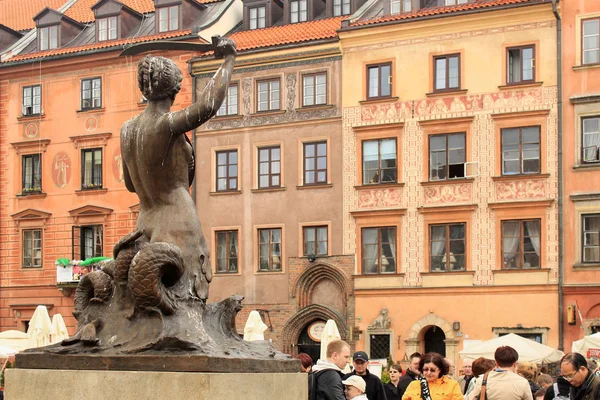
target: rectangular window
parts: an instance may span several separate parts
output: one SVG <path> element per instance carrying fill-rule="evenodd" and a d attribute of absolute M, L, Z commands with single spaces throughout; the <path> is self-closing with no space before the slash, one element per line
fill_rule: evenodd
<path fill-rule="evenodd" d="M 367 87 L 368 99 L 391 96 L 392 80 L 392 76 L 391 63 L 384 64 L 367 66 Z"/>
<path fill-rule="evenodd" d="M 217 116 L 236 115 L 238 114 L 238 84 L 236 83 L 229 86 L 227 91 L 227 95 L 217 113 Z"/>
<path fill-rule="evenodd" d="M 541 222 L 538 218 L 534 220 L 522 220 L 502 221 L 502 239 L 503 269 L 517 269 L 540 268 L 540 241 L 541 235 L 540 230 Z"/>
<path fill-rule="evenodd" d="M 393 14 L 397 14 L 403 12 L 410 12 L 412 9 L 412 0 L 390 0 L 390 13 Z"/>
<path fill-rule="evenodd" d="M 430 272 L 455 271 L 466 271 L 466 248 L 465 225 L 463 222 L 458 224 L 450 224 L 430 225 Z"/>
<path fill-rule="evenodd" d="M 254 7 L 249 9 L 249 28 L 250 30 L 265 28 L 266 24 L 266 9 L 265 5 L 260 7 Z"/>
<path fill-rule="evenodd" d="M 96 148 L 98 149 L 82 149 L 82 189 L 98 189 L 102 188 L 102 149 Z"/>
<path fill-rule="evenodd" d="M 274 147 L 258 148 L 259 158 L 259 188 L 281 187 L 281 157 L 279 145 Z"/>
<path fill-rule="evenodd" d="M 280 110 L 280 79 L 271 79 L 273 80 L 261 81 L 257 82 L 258 89 L 257 92 L 258 97 L 257 106 L 257 111 L 265 111 Z"/>
<path fill-rule="evenodd" d="M 390 349 L 390 345 L 391 339 L 389 334 L 373 334 L 369 333 L 370 338 L 369 344 L 370 346 L 369 353 L 372 359 L 386 359 L 392 354 Z"/>
<path fill-rule="evenodd" d="M 41 114 L 41 85 L 35 85 L 23 87 L 22 110 L 22 115 L 25 116 L 33 115 L 37 115 Z"/>
<path fill-rule="evenodd" d="M 81 108 L 82 110 L 98 108 L 102 108 L 102 91 L 101 78 L 90 78 L 88 79 L 82 79 L 81 84 Z"/>
<path fill-rule="evenodd" d="M 461 4 L 465 4 L 469 1 L 467 0 L 445 0 L 445 5 L 448 6 Z"/>
<path fill-rule="evenodd" d="M 465 177 L 465 170 L 466 154 L 465 133 L 456 133 L 452 134 L 429 135 L 429 180 L 434 181 L 452 179 L 459 179 Z"/>
<path fill-rule="evenodd" d="M 217 255 L 217 266 L 216 273 L 238 273 L 238 230 L 231 230 L 229 231 L 216 231 Z"/>
<path fill-rule="evenodd" d="M 600 143 L 600 116 L 590 117 L 582 118 L 582 154 L 583 162 L 596 162 L 600 161 L 599 153 Z"/>
<path fill-rule="evenodd" d="M 435 84 L 434 91 L 455 90 L 460 88 L 460 57 L 459 53 L 454 55 L 442 56 L 434 57 L 435 66 L 434 71 L 434 80 Z"/>
<path fill-rule="evenodd" d="M 587 263 L 600 263 L 600 214 L 590 214 L 582 216 L 582 224 L 583 228 L 582 237 L 582 262 Z"/>
<path fill-rule="evenodd" d="M 591 64 L 600 63 L 600 18 L 582 20 L 582 64 Z"/>
<path fill-rule="evenodd" d="M 307 12 L 308 0 L 291 0 L 290 3 L 290 23 L 294 23 L 307 21 Z"/>
<path fill-rule="evenodd" d="M 327 142 L 322 142 L 304 143 L 304 185 L 327 184 Z"/>
<path fill-rule="evenodd" d="M 80 227 L 80 238 L 81 260 L 85 260 L 89 258 L 95 257 L 99 257 L 103 256 L 103 229 L 102 225 L 93 225 L 89 226 L 84 226 Z"/>
<path fill-rule="evenodd" d="M 336 16 L 349 15 L 351 12 L 351 4 L 350 0 L 334 0 L 333 3 L 333 15 Z"/>
<path fill-rule="evenodd" d="M 531 174 L 536 174 L 540 173 L 540 126 L 534 126 L 532 127 L 525 127 L 502 129 L 501 133 L 502 139 L 502 171 L 503 175 Z"/>
<path fill-rule="evenodd" d="M 178 4 L 173 6 L 159 8 L 159 32 L 164 32 L 178 30 L 179 28 L 179 8 Z"/>
<path fill-rule="evenodd" d="M 535 48 L 534 44 L 529 46 L 517 47 L 507 49 L 507 84 L 517 84 L 533 82 L 535 81 Z"/>
<path fill-rule="evenodd" d="M 327 103 L 327 73 L 318 73 L 316 74 L 311 74 L 303 75 L 303 106 L 323 105 Z"/>
<path fill-rule="evenodd" d="M 41 176 L 41 154 L 33 154 L 29 155 L 24 155 L 22 158 L 22 193 L 37 193 L 41 192 Z"/>
<path fill-rule="evenodd" d="M 222 151 L 216 152 L 217 166 L 216 165 L 217 174 L 216 189 L 218 192 L 223 191 L 236 191 L 238 188 L 238 154 L 237 150 L 230 150 L 228 151 Z"/>
<path fill-rule="evenodd" d="M 31 268 L 42 267 L 42 229 L 33 229 L 31 230 L 23 230 L 22 255 L 22 268 Z"/>
<path fill-rule="evenodd" d="M 396 227 L 382 227 L 380 228 L 363 228 L 361 233 L 362 235 L 362 268 L 363 274 L 396 273 Z"/>
<path fill-rule="evenodd" d="M 327 226 L 320 226 L 316 227 L 304 227 L 303 230 L 304 243 L 303 252 L 304 256 L 314 255 L 317 256 L 327 256 L 328 252 L 328 230 Z"/>
<path fill-rule="evenodd" d="M 377 140 L 362 141 L 363 184 L 378 184 L 393 183 L 397 182 L 397 150 L 396 139 L 381 139 Z"/>
<path fill-rule="evenodd" d="M 39 40 L 39 47 L 40 51 L 54 49 L 58 48 L 58 30 L 59 26 L 57 25 L 46 27 L 38 28 Z"/>
<path fill-rule="evenodd" d="M 282 255 L 281 250 L 282 245 L 281 240 L 282 232 L 281 228 L 274 228 L 270 229 L 258 229 L 259 241 L 259 271 L 282 271 L 282 263 L 281 259 Z"/>
<path fill-rule="evenodd" d="M 117 38 L 117 15 L 112 17 L 101 18 L 96 21 L 98 25 L 98 40 L 100 41 L 113 40 Z"/>

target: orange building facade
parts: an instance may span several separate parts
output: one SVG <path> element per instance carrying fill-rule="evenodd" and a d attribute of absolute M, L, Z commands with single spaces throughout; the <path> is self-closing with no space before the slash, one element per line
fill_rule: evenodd
<path fill-rule="evenodd" d="M 600 227 L 600 194 L 598 145 L 600 138 L 600 52 L 599 48 L 600 4 L 594 1 L 576 0 L 562 2 L 562 20 L 563 138 L 564 248 L 564 284 L 563 288 L 564 344 L 566 350 L 570 350 L 572 341 L 577 340 L 586 335 L 600 331 L 600 250 L 598 238 Z"/>

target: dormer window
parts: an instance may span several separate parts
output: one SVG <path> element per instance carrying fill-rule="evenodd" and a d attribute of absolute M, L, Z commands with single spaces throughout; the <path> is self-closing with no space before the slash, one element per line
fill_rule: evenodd
<path fill-rule="evenodd" d="M 351 4 L 350 0 L 334 0 L 333 3 L 333 15 L 336 16 L 349 15 L 351 12 Z"/>
<path fill-rule="evenodd" d="M 390 0 L 390 14 L 395 14 L 409 12 L 412 10 L 412 4 L 411 0 Z"/>
<path fill-rule="evenodd" d="M 254 7 L 249 9 L 249 28 L 250 30 L 265 28 L 266 24 L 266 6 L 261 6 L 259 7 Z"/>
<path fill-rule="evenodd" d="M 117 39 L 117 26 L 118 16 L 113 16 L 111 17 L 101 18 L 96 21 L 98 25 L 98 41 L 102 41 L 111 40 Z"/>
<path fill-rule="evenodd" d="M 39 47 L 40 51 L 58 48 L 58 31 L 59 25 L 50 26 L 38 28 L 39 38 Z"/>
<path fill-rule="evenodd" d="M 307 21 L 308 15 L 308 0 L 296 0 L 290 2 L 290 23 L 294 23 Z"/>
<path fill-rule="evenodd" d="M 159 28 L 159 32 L 164 32 L 178 30 L 179 28 L 179 5 L 175 5 L 158 9 Z"/>
<path fill-rule="evenodd" d="M 456 5 L 460 4 L 464 4 L 468 3 L 468 0 L 445 0 L 445 5 L 448 6 Z"/>

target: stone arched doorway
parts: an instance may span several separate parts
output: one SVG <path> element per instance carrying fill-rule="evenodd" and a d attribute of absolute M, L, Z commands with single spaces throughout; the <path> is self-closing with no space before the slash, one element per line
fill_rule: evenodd
<path fill-rule="evenodd" d="M 320 322 L 325 323 L 325 321 L 319 320 L 315 320 L 305 326 L 298 337 L 297 350 L 298 353 L 305 353 L 311 356 L 314 364 L 320 357 L 320 341 L 317 341 L 312 338 L 309 332 L 309 328 L 312 324 L 316 322 Z"/>
<path fill-rule="evenodd" d="M 452 326 L 449 322 L 433 313 L 422 318 L 413 325 L 409 332 L 408 339 L 405 341 L 406 345 L 406 354 L 409 355 L 416 352 L 425 353 L 427 349 L 426 344 L 426 334 L 430 331 L 430 336 L 431 344 L 435 343 L 441 348 L 440 340 L 443 341 L 445 353 L 440 353 L 456 363 L 458 341 L 455 336 Z M 443 339 L 440 338 L 443 334 Z"/>
<path fill-rule="evenodd" d="M 424 350 L 425 353 L 434 352 L 441 354 L 445 357 L 446 355 L 446 346 L 445 342 L 446 336 L 440 327 L 436 326 L 432 326 L 423 330 L 423 334 Z"/>

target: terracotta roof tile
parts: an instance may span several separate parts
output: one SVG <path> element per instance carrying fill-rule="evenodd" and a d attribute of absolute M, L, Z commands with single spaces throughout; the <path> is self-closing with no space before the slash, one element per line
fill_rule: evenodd
<path fill-rule="evenodd" d="M 333 38 L 337 38 L 337 31 L 341 26 L 341 21 L 347 17 L 336 17 L 325 19 L 285 25 L 253 30 L 242 31 L 231 34 L 230 38 L 236 42 L 236 46 L 239 51 L 255 49 L 287 44 L 297 43 L 315 40 Z"/>
<path fill-rule="evenodd" d="M 425 8 L 412 12 L 392 15 L 388 15 L 367 20 L 359 20 L 352 23 L 348 26 L 359 26 L 376 24 L 385 22 L 405 20 L 422 17 L 448 14 L 465 11 L 477 10 L 501 6 L 531 3 L 534 4 L 547 3 L 551 0 L 475 0 L 474 2 L 452 6 L 446 6 L 430 8 Z"/>
<path fill-rule="evenodd" d="M 129 38 L 125 39 L 110 41 L 95 43 L 82 46 L 72 47 L 68 47 L 40 52 L 18 55 L 2 63 L 6 65 L 14 62 L 37 59 L 41 59 L 54 56 L 70 54 L 101 49 L 106 49 L 114 47 L 117 50 L 127 44 L 138 43 L 180 37 L 190 35 L 192 32 L 190 28 L 186 30 L 176 31 L 163 33 L 156 35 L 135 38 L 133 39 Z"/>
<path fill-rule="evenodd" d="M 35 27 L 33 17 L 46 7 L 57 9 L 63 5 L 68 0 L 0 0 L 0 24 L 4 25 L 14 30 L 19 31 L 27 30 Z"/>

